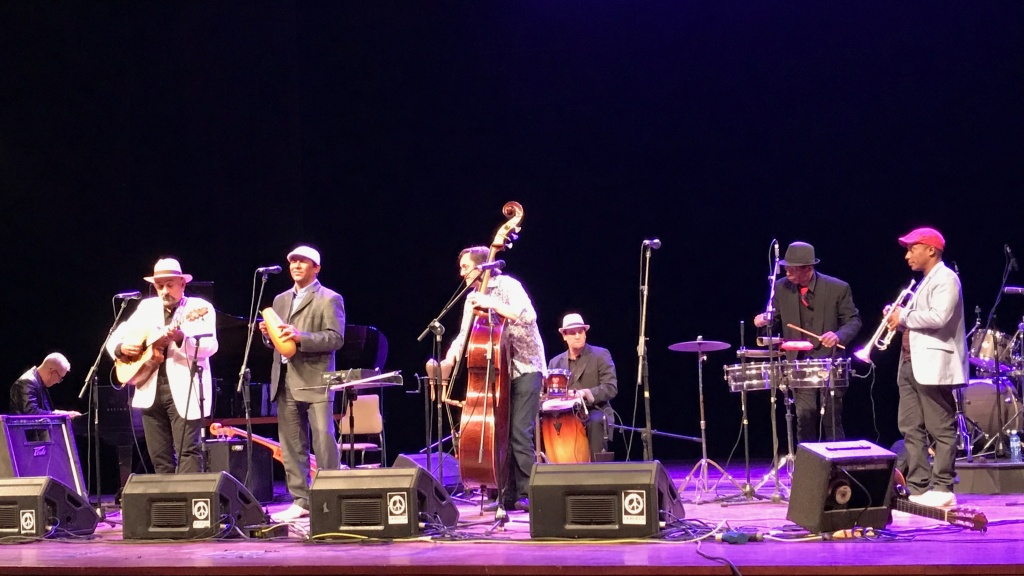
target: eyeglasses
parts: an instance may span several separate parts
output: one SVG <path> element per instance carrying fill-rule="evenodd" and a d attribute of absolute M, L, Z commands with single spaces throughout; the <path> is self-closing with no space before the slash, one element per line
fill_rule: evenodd
<path fill-rule="evenodd" d="M 58 369 L 51 368 L 50 370 L 57 375 L 57 379 L 56 382 L 59 383 L 63 380 L 66 375 L 66 372 L 62 374 Z"/>

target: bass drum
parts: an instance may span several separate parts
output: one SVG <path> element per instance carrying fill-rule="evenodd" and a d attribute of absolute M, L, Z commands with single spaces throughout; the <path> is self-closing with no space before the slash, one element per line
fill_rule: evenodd
<path fill-rule="evenodd" d="M 976 424 L 987 437 L 995 436 L 1001 431 L 1005 435 L 1009 430 L 1022 430 L 1022 416 L 1012 380 L 1004 379 L 972 379 L 967 387 L 961 389 L 964 415 Z"/>

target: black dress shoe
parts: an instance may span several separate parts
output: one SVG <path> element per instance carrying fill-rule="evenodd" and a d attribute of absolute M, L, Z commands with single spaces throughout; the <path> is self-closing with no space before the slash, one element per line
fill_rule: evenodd
<path fill-rule="evenodd" d="M 530 507 L 530 503 L 528 498 L 523 498 L 515 502 L 514 509 L 520 511 L 529 512 Z"/>

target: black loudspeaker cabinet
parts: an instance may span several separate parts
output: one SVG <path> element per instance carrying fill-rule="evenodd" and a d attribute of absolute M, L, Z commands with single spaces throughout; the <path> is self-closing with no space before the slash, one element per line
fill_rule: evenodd
<path fill-rule="evenodd" d="M 312 537 L 331 538 L 333 534 L 344 533 L 383 538 L 394 538 L 418 535 L 424 531 L 424 525 L 441 525 L 454 528 L 460 516 L 457 507 L 444 487 L 420 466 L 401 468 L 331 470 L 319 470 L 312 484 L 310 494 L 310 533 Z"/>
<path fill-rule="evenodd" d="M 662 523 L 684 518 L 684 508 L 675 486 L 659 461 L 645 462 L 592 463 L 578 464 L 535 464 L 529 485 L 531 537 L 586 538 L 635 538 L 654 536 L 662 530 Z"/>
<path fill-rule="evenodd" d="M 1 479 L 0 484 L 0 537 L 13 535 L 39 537 L 51 535 L 57 537 L 74 535 L 79 536 L 93 534 L 99 519 L 94 509 L 87 499 L 65 484 L 49 476 Z"/>
<path fill-rule="evenodd" d="M 896 455 L 892 452 L 866 441 L 841 441 L 843 442 L 802 443 L 797 448 L 787 519 L 813 533 L 831 532 L 858 527 L 884 528 L 890 522 L 890 516 Z"/>
<path fill-rule="evenodd" d="M 225 472 L 184 474 L 132 474 L 124 488 L 122 498 L 123 538 L 128 539 L 182 539 L 205 538 L 221 535 L 231 536 L 230 526 L 242 527 L 262 524 L 268 521 L 258 501 L 237 479 Z"/>
<path fill-rule="evenodd" d="M 209 458 L 209 471 L 214 472 L 226 472 L 240 481 L 245 482 L 248 463 L 247 441 L 238 439 L 225 439 L 221 440 L 208 440 L 206 444 Z M 253 471 L 246 486 L 255 498 L 262 503 L 270 503 L 273 499 L 273 470 L 272 457 L 270 451 L 255 445 L 252 454 Z"/>
<path fill-rule="evenodd" d="M 88 496 L 82 473 L 73 433 L 66 416 L 42 415 L 0 415 L 0 435 L 3 441 L 0 447 L 0 478 L 51 476 L 84 497 Z"/>
<path fill-rule="evenodd" d="M 442 461 L 437 454 L 431 454 L 429 470 L 427 466 L 427 459 L 425 454 L 399 454 L 392 466 L 398 468 L 419 467 L 427 470 L 429 474 L 442 483 L 449 493 L 453 493 L 461 488 L 461 474 L 457 459 L 453 456 L 446 454 Z M 444 473 L 439 475 L 439 470 Z"/>

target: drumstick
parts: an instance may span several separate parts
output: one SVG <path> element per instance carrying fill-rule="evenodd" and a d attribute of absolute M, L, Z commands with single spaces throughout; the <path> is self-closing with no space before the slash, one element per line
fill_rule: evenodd
<path fill-rule="evenodd" d="M 787 323 L 787 326 L 800 332 L 815 338 L 821 341 L 821 336 L 807 330 L 801 328 L 791 323 Z M 836 346 L 840 349 L 845 350 L 845 346 L 837 342 Z"/>

